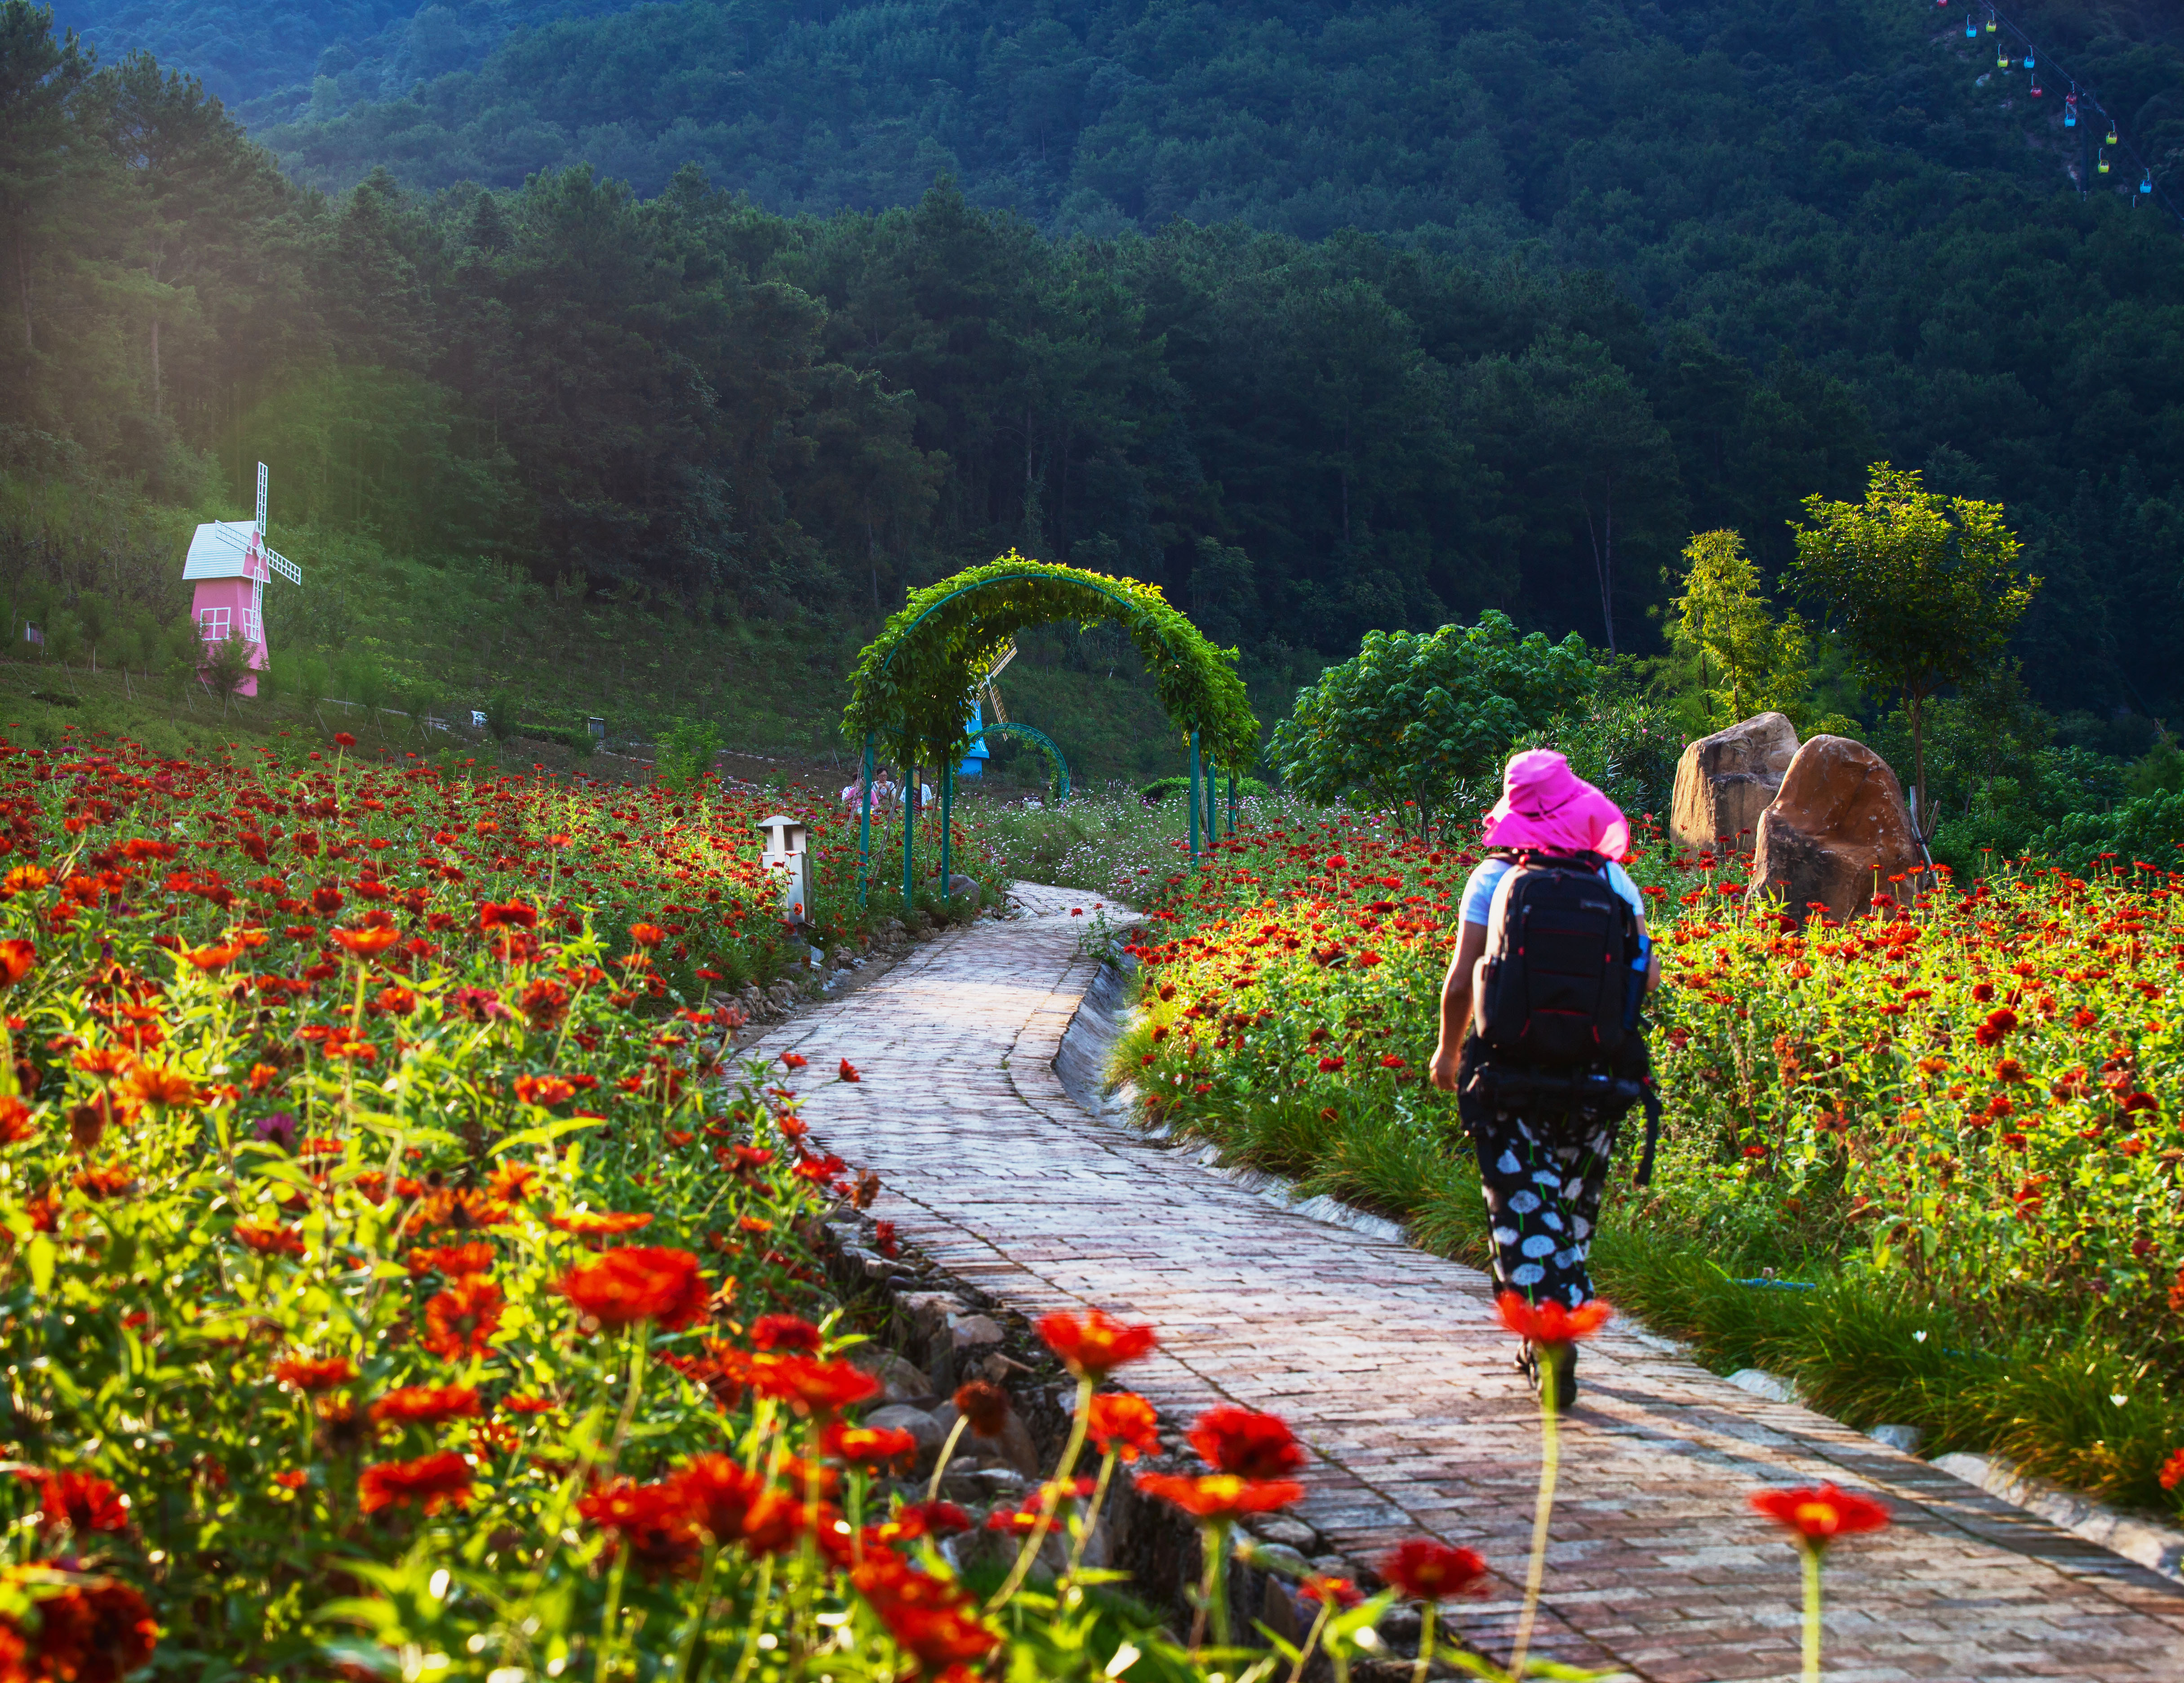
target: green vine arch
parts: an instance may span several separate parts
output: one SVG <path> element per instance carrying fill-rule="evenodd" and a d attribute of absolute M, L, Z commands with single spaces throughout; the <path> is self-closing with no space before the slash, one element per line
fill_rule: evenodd
<path fill-rule="evenodd" d="M 913 594 L 859 658 L 843 728 L 853 744 L 873 741 L 889 757 L 904 764 L 955 764 L 970 744 L 967 701 L 1007 640 L 1024 627 L 1061 621 L 1115 623 L 1128 635 L 1145 662 L 1162 706 L 1181 733 L 1197 733 L 1201 750 L 1225 766 L 1249 766 L 1259 752 L 1259 727 L 1234 666 L 1235 652 L 1214 646 L 1154 585 L 1024 557 L 1012 550 L 990 564 L 963 571 Z"/>
<path fill-rule="evenodd" d="M 1071 790 L 1071 779 L 1068 764 L 1059 745 L 1044 732 L 1019 722 L 1000 722 L 984 725 L 971 734 L 973 740 L 1000 736 L 1014 736 L 1032 743 L 1048 761 L 1056 789 L 1056 805 L 1066 805 Z"/>

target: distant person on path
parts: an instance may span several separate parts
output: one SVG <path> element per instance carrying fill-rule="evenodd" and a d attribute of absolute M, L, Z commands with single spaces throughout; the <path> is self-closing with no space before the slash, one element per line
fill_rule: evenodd
<path fill-rule="evenodd" d="M 1493 1272 L 1501 1290 L 1577 1309 L 1595 1296 L 1585 1264 L 1622 1116 L 1641 1101 L 1657 1115 L 1637 1007 L 1659 979 L 1638 889 L 1619 861 L 1630 853 L 1629 822 L 1613 800 L 1574 773 L 1561 753 L 1533 750 L 1507 762 L 1502 799 L 1490 813 L 1483 840 L 1490 854 L 1472 872 L 1462 893 L 1457 948 L 1442 986 L 1439 1040 L 1429 1069 L 1434 1086 L 1458 1094 L 1460 1115 L 1478 1153 L 1494 1246 Z M 1559 1406 L 1574 1399 L 1574 1345 L 1562 1345 L 1550 1361 L 1528 1346 L 1520 1363 L 1541 1390 L 1552 1380 Z M 1641 1178 L 1650 1172 L 1651 1132 Z"/>

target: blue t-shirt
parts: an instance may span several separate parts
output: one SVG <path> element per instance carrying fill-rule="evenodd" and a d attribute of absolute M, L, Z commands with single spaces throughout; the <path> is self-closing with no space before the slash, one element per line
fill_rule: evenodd
<path fill-rule="evenodd" d="M 1461 899 L 1462 922 L 1487 925 L 1494 893 L 1501 882 L 1513 867 L 1507 859 L 1490 857 L 1475 867 L 1467 881 Z M 1613 889 L 1626 901 L 1642 924 L 1645 914 L 1642 896 L 1632 878 L 1619 864 L 1611 861 L 1606 864 L 1602 873 Z"/>

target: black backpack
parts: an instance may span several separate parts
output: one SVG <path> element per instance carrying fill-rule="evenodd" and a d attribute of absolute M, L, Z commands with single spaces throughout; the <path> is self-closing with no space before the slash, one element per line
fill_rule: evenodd
<path fill-rule="evenodd" d="M 1501 885 L 1502 922 L 1490 935 L 1476 999 L 1476 1032 L 1488 1056 L 1530 1066 L 1580 1066 L 1618 1062 L 1627 1039 L 1637 1039 L 1635 1017 L 1641 989 L 1634 965 L 1641 953 L 1637 922 L 1628 905 L 1602 875 L 1602 861 L 1597 855 L 1555 855 L 1529 853 L 1515 856 L 1519 867 Z"/>

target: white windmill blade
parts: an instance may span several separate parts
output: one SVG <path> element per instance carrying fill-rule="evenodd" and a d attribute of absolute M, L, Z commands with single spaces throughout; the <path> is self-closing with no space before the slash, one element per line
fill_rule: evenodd
<path fill-rule="evenodd" d="M 269 548 L 261 546 L 260 552 L 274 570 L 294 584 L 301 585 L 302 575 L 298 566 Z"/>
<path fill-rule="evenodd" d="M 988 683 L 998 677 L 1004 669 L 1016 658 L 1018 649 L 1016 641 L 1012 637 L 997 656 L 989 668 L 987 676 Z"/>

